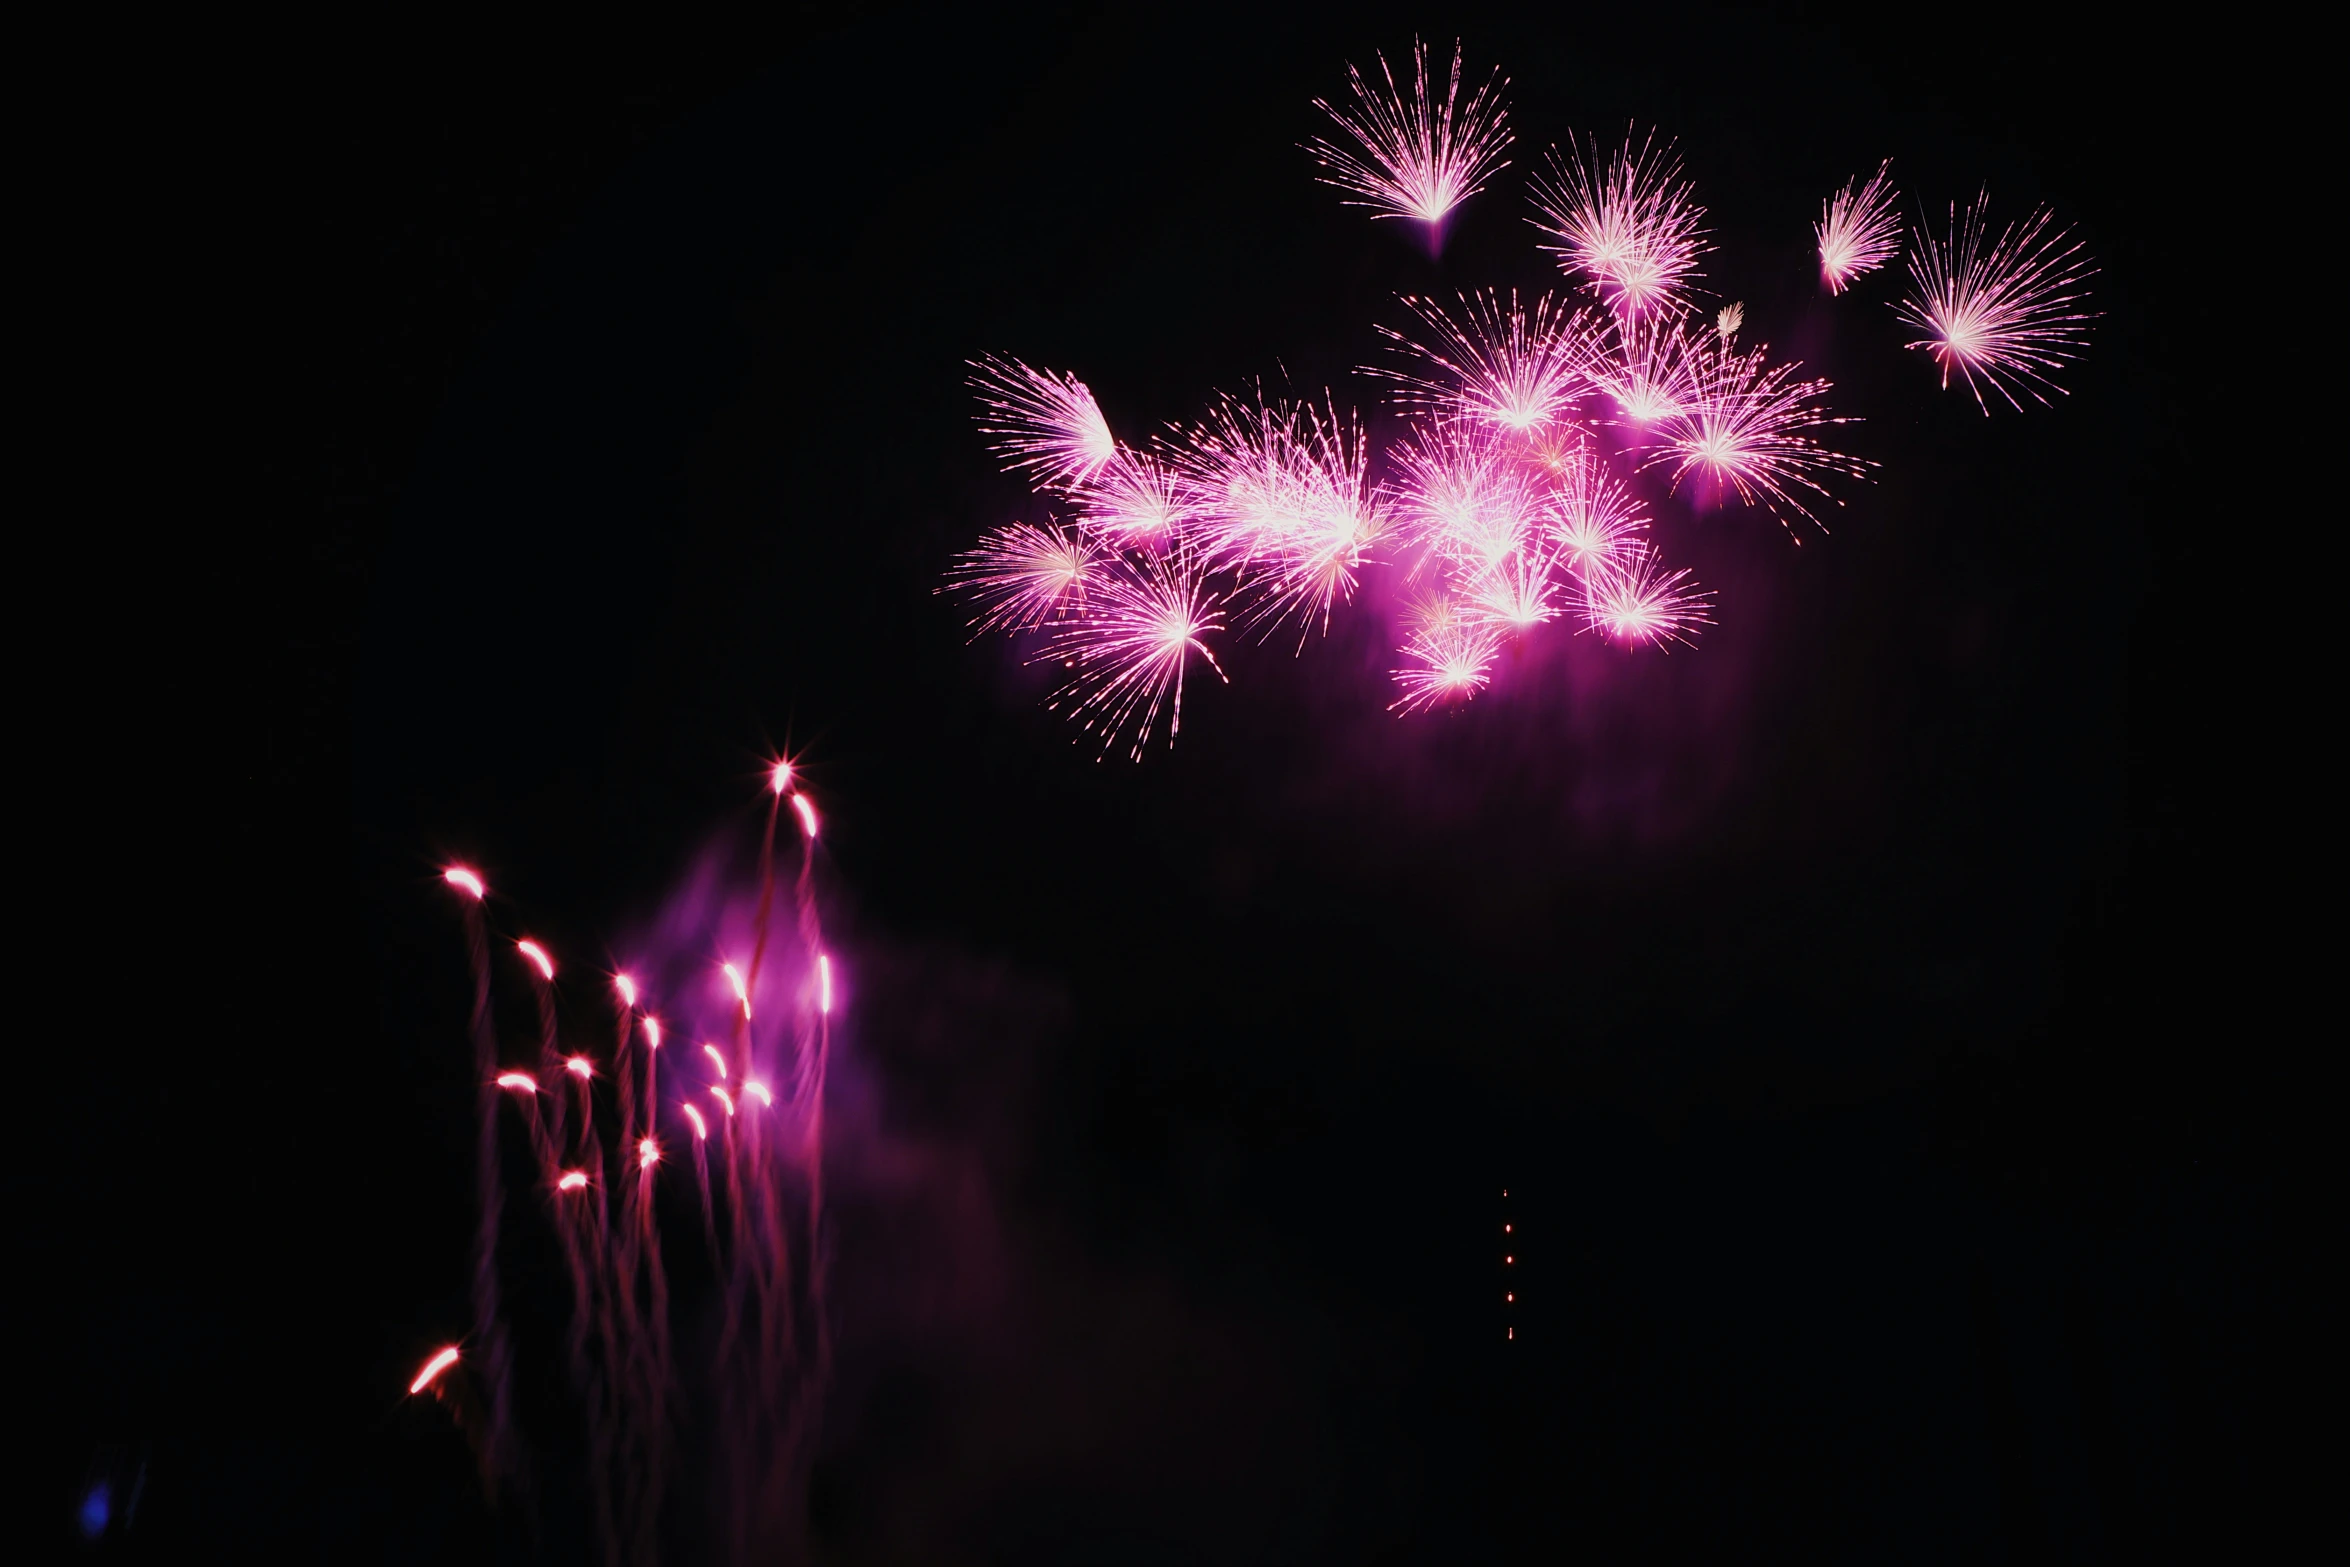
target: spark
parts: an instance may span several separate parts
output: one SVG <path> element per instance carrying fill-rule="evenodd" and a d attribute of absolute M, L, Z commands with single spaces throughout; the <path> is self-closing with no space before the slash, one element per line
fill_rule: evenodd
<path fill-rule="evenodd" d="M 567 1059 L 565 1063 L 566 1069 L 574 1075 L 584 1080 L 591 1079 L 595 1075 L 592 1064 L 587 1057 L 576 1055 Z"/>
<path fill-rule="evenodd" d="M 1529 311 L 1512 291 L 1505 306 L 1494 292 L 1463 294 L 1458 317 L 1431 301 L 1407 297 L 1404 302 L 1424 325 L 1426 341 L 1385 327 L 1381 332 L 1412 360 L 1406 368 L 1383 372 L 1403 387 L 1403 401 L 1428 407 L 1442 417 L 1489 423 L 1520 433 L 1537 429 L 1559 418 L 1589 387 L 1598 334 L 1585 311 L 1568 312 L 1551 294 L 1537 295 Z"/>
<path fill-rule="evenodd" d="M 589 1184 L 588 1177 L 584 1172 L 575 1170 L 563 1175 L 557 1183 L 557 1190 L 562 1191 L 574 1191 L 583 1189 Z"/>
<path fill-rule="evenodd" d="M 725 1088 L 713 1085 L 709 1091 L 713 1097 L 719 1101 L 730 1118 L 736 1114 L 736 1105 L 732 1096 Z"/>
<path fill-rule="evenodd" d="M 1796 380 L 1794 363 L 1768 364 L 1764 345 L 1741 353 L 1724 342 L 1693 351 L 1693 392 L 1664 424 L 1642 466 L 1670 465 L 1675 489 L 1691 473 L 1700 472 L 1750 505 L 1759 501 L 1784 521 L 1789 512 L 1817 522 L 1799 491 L 1833 501 L 1820 480 L 1829 475 L 1864 477 L 1870 464 L 1820 445 L 1807 431 L 1852 420 L 1829 416 L 1818 403 L 1830 385 L 1825 379 Z"/>
<path fill-rule="evenodd" d="M 506 1072 L 495 1079 L 496 1086 L 511 1090 L 535 1094 L 539 1090 L 535 1080 L 530 1074 L 521 1072 Z"/>
<path fill-rule="evenodd" d="M 1731 342 L 1744 324 L 1744 308 L 1742 302 L 1733 302 L 1719 309 L 1716 318 L 1717 334 L 1725 345 Z"/>
<path fill-rule="evenodd" d="M 994 438 L 995 449 L 1012 467 L 1027 470 L 1043 487 L 1064 492 L 1090 480 L 1117 456 L 1118 446 L 1090 390 L 1073 376 L 1034 368 L 1014 359 L 991 356 L 972 362 L 972 385 L 982 393 L 981 430 Z"/>
<path fill-rule="evenodd" d="M 625 1007 L 634 1009 L 637 999 L 637 992 L 633 979 L 624 972 L 614 976 L 615 987 L 622 999 Z"/>
<path fill-rule="evenodd" d="M 537 967 L 545 981 L 551 981 L 555 971 L 551 958 L 537 942 L 525 939 L 516 943 L 517 949 Z"/>
<path fill-rule="evenodd" d="M 1664 570 L 1653 550 L 1644 545 L 1625 551 L 1620 559 L 1597 565 L 1584 576 L 1583 606 L 1588 628 L 1627 643 L 1660 645 L 1668 640 L 1694 646 L 1695 627 L 1710 623 L 1707 611 L 1709 596 L 1692 588 L 1687 570 Z"/>
<path fill-rule="evenodd" d="M 1376 55 L 1383 91 L 1350 64 L 1348 74 L 1353 102 L 1343 108 L 1315 99 L 1355 146 L 1317 137 L 1307 147 L 1328 172 L 1323 182 L 1362 198 L 1347 203 L 1372 209 L 1375 217 L 1399 217 L 1436 225 L 1507 164 L 1503 154 L 1510 144 L 1498 70 L 1463 104 L 1460 99 L 1463 61 L 1458 42 L 1443 100 L 1434 98 L 1424 45 L 1415 39 L 1410 92 L 1398 85 L 1383 54 Z"/>
<path fill-rule="evenodd" d="M 410 1384 L 408 1391 L 410 1395 L 418 1394 L 434 1382 L 437 1377 L 460 1359 L 460 1349 L 454 1345 L 440 1350 L 428 1359 Z"/>
<path fill-rule="evenodd" d="M 1189 522 L 1197 502 L 1184 476 L 1170 464 L 1152 456 L 1123 452 L 1077 495 L 1079 525 L 1088 532 L 1122 547 L 1154 548 L 1165 544 Z"/>
<path fill-rule="evenodd" d="M 659 1163 L 661 1158 L 661 1150 L 657 1139 L 649 1135 L 640 1139 L 637 1150 L 640 1162 L 640 1169 L 650 1169 Z"/>
<path fill-rule="evenodd" d="M 971 626 L 973 637 L 992 631 L 1022 632 L 1083 609 L 1098 571 L 1098 551 L 1080 532 L 1015 523 L 990 531 L 975 548 L 958 555 L 948 574 L 947 589 L 967 595 L 979 611 Z"/>
<path fill-rule="evenodd" d="M 805 836 L 812 841 L 818 834 L 818 817 L 811 800 L 803 793 L 795 793 L 790 800 L 803 828 Z"/>
<path fill-rule="evenodd" d="M 744 977 L 732 962 L 722 962 L 721 968 L 742 1008 L 745 1018 L 751 1016 L 751 1004 Z"/>
<path fill-rule="evenodd" d="M 774 1101 L 770 1090 L 762 1083 L 756 1080 L 748 1080 L 744 1086 L 744 1092 L 747 1096 L 756 1098 L 763 1107 L 772 1107 Z"/>
<path fill-rule="evenodd" d="M 1194 651 L 1224 678 L 1203 637 L 1223 628 L 1215 599 L 1190 551 L 1121 563 L 1088 613 L 1060 629 L 1040 657 L 1056 660 L 1071 672 L 1047 703 L 1076 717 L 1084 729 L 1099 736 L 1106 752 L 1122 734 L 1132 733 L 1131 755 L 1139 759 L 1163 709 L 1168 712 L 1170 744 L 1178 731 L 1185 667 Z"/>
<path fill-rule="evenodd" d="M 778 760 L 772 766 L 770 776 L 770 785 L 772 792 L 779 796 L 787 794 L 791 790 L 794 774 L 793 765 L 787 760 Z"/>
<path fill-rule="evenodd" d="M 444 869 L 444 882 L 463 891 L 478 901 L 486 898 L 486 887 L 480 876 L 465 867 L 453 866 Z"/>
<path fill-rule="evenodd" d="M 680 1107 L 692 1125 L 698 1140 L 707 1140 L 708 1128 L 703 1118 L 695 1107 L 689 1104 L 681 1104 Z"/>
<path fill-rule="evenodd" d="M 658 1019 L 648 1015 L 642 1021 L 651 1048 L 657 1050 L 662 1046 L 661 1027 Z"/>
<path fill-rule="evenodd" d="M 1884 266 L 1900 249 L 1900 222 L 1897 210 L 1897 193 L 1890 180 L 1890 160 L 1886 160 L 1864 184 L 1856 175 L 1827 201 L 1815 230 L 1823 282 L 1832 294 L 1840 294 L 1858 277 Z"/>
<path fill-rule="evenodd" d="M 1929 350 L 1939 363 L 1945 388 L 1955 368 L 1987 414 L 1983 382 L 2020 410 L 2019 391 L 2046 405 L 2045 391 L 2062 392 L 2049 373 L 2080 354 L 2093 313 L 2080 308 L 2086 298 L 2086 280 L 2094 273 L 2081 244 L 2062 229 L 2050 230 L 2054 215 L 2044 207 L 1990 236 L 1987 192 L 1963 212 L 1953 204 L 1949 239 L 1939 244 L 1928 235 L 1909 257 L 1910 291 L 1895 308 L 1903 320 L 1927 335 L 1905 346 Z"/>
<path fill-rule="evenodd" d="M 832 1008 L 833 1001 L 832 972 L 828 955 L 819 954 L 818 963 L 820 986 L 820 1013 L 828 1016 Z"/>
<path fill-rule="evenodd" d="M 727 1078 L 728 1072 L 723 1056 L 714 1045 L 704 1043 L 702 1048 L 711 1060 L 721 1079 Z"/>
<path fill-rule="evenodd" d="M 1597 141 L 1582 146 L 1571 139 L 1566 156 L 1552 148 L 1547 176 L 1537 175 L 1532 185 L 1538 227 L 1557 242 L 1549 245 L 1567 271 L 1582 273 L 1588 284 L 1626 321 L 1665 312 L 1684 296 L 1700 255 L 1708 250 L 1700 224 L 1704 215 L 1670 142 L 1658 147 L 1653 131 L 1635 148 L 1630 137 L 1603 163 Z"/>

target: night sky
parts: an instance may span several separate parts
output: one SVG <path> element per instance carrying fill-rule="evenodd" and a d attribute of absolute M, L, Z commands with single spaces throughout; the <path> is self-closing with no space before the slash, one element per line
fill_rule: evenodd
<path fill-rule="evenodd" d="M 755 832 L 763 760 L 788 746 L 826 812 L 827 916 L 855 987 L 844 1071 L 868 1119 L 838 1178 L 841 1356 L 809 1496 L 814 1559 L 846 1563 L 2205 1559 L 2260 1526 L 2281 1263 L 2274 953 L 2244 862 L 2277 831 L 2233 759 L 2253 719 L 2210 625 L 2221 394 L 2185 365 L 2232 311 L 2170 215 L 2218 156 L 2176 130 L 2196 49 L 2003 13 L 1978 31 L 1685 9 L 1537 23 L 1506 9 L 1303 17 L 1118 8 L 982 26 L 885 11 L 686 47 L 601 41 L 591 62 L 405 43 L 238 133 L 270 178 L 231 229 L 290 237 L 238 292 L 303 370 L 260 399 L 287 432 L 259 480 L 301 495 L 185 555 L 186 618 L 153 751 L 199 759 L 155 846 L 181 950 L 141 981 L 218 1069 L 74 1089 L 94 1133 L 61 1156 L 76 1282 L 59 1323 L 77 1389 L 43 1464 L 46 1537 L 68 1542 L 91 1476 L 142 1477 L 138 1515 L 99 1553 L 166 1561 L 230 1539 L 341 1561 L 529 1560 L 485 1508 L 446 1414 L 400 1395 L 417 1362 L 466 1328 L 472 1127 L 463 945 L 437 867 L 479 863 L 520 928 L 590 971 L 715 842 Z M 1075 371 L 1135 438 L 1256 379 L 1322 388 L 1392 430 L 1367 362 L 1402 293 L 1560 286 L 1523 194 L 1545 145 L 1638 122 L 1677 138 L 1715 235 L 1705 279 L 1761 339 L 1834 380 L 1843 446 L 1883 466 L 1799 544 L 1762 513 L 1660 506 L 1659 536 L 1715 595 L 1716 626 L 1667 658 L 1547 628 L 1465 709 L 1397 720 L 1379 617 L 1345 616 L 1301 651 L 1226 639 L 1231 685 L 1193 679 L 1176 747 L 1105 760 L 1039 703 L 1048 681 L 935 593 L 952 553 L 1035 506 L 974 430 L 965 361 L 992 351 Z M 1825 194 L 1890 155 L 1911 211 L 1988 189 L 2008 217 L 2050 201 L 2095 254 L 2097 325 L 2056 406 L 1987 417 L 1902 344 L 1891 274 L 1824 298 L 1809 229 Z M 1314 98 L 1418 32 L 1510 77 L 1513 166 L 1456 217 L 1441 261 L 1313 181 Z M 545 1508 L 578 1515 L 560 1417 L 541 1409 Z M 584 1549 L 557 1515 L 539 1560 Z M 522 1292 L 517 1334 L 560 1335 Z M 1520 1304 L 1502 1308 L 1505 1219 Z"/>

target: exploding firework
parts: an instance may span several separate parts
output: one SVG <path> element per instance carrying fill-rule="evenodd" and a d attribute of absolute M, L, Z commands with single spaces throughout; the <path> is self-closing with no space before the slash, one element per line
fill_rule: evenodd
<path fill-rule="evenodd" d="M 1410 89 L 1399 86 L 1383 55 L 1377 56 L 1380 81 L 1375 85 L 1349 64 L 1350 103 L 1341 108 L 1317 99 L 1315 105 L 1329 114 L 1353 145 L 1316 137 L 1308 148 L 1328 172 L 1323 182 L 1352 193 L 1356 204 L 1372 208 L 1374 216 L 1413 219 L 1436 228 L 1459 203 L 1475 193 L 1507 164 L 1503 154 L 1510 143 L 1498 72 L 1462 104 L 1462 55 L 1457 44 L 1443 98 L 1435 97 L 1424 46 L 1414 40 Z"/>
<path fill-rule="evenodd" d="M 1888 159 L 1864 184 L 1857 176 L 1827 201 L 1815 230 L 1823 283 L 1833 294 L 1840 294 L 1858 277 L 1886 265 L 1899 250 L 1900 225 Z"/>
<path fill-rule="evenodd" d="M 1926 335 L 1907 346 L 1928 350 L 1940 366 L 1944 387 L 1955 369 L 1988 415 L 1984 384 L 2020 410 L 2019 392 L 2045 404 L 2047 391 L 2062 393 L 2050 374 L 2081 352 L 2093 312 L 2084 309 L 2087 279 L 2094 273 L 2081 244 L 2053 223 L 2053 215 L 2044 207 L 1993 235 L 1989 225 L 1987 192 L 1966 208 L 1953 207 L 1947 241 L 1924 237 L 1909 257 L 1910 292 L 1895 306 L 1902 319 Z"/>
<path fill-rule="evenodd" d="M 1583 146 L 1571 141 L 1564 156 L 1553 148 L 1546 176 L 1538 176 L 1533 185 L 1537 227 L 1550 237 L 1562 267 L 1581 276 L 1625 321 L 1677 312 L 1707 248 L 1701 223 L 1704 215 L 1670 142 L 1659 148 L 1652 133 L 1635 147 L 1630 137 L 1604 160 L 1595 141 Z"/>
<path fill-rule="evenodd" d="M 980 425 L 1006 464 L 1062 509 L 1066 522 L 1006 525 L 956 560 L 945 585 L 971 601 L 973 628 L 1027 638 L 1029 657 L 1067 672 L 1049 701 L 1108 749 L 1177 734 L 1184 677 L 1195 657 L 1224 677 L 1213 643 L 1228 625 L 1266 637 L 1294 623 L 1298 650 L 1381 568 L 1400 573 L 1395 712 L 1465 702 L 1491 685 L 1499 653 L 1563 617 L 1626 646 L 1688 645 L 1711 619 L 1712 598 L 1665 558 L 1648 509 L 1662 496 L 1768 514 L 1794 531 L 1875 464 L 1831 447 L 1830 384 L 1758 342 L 1744 300 L 1702 312 L 1693 301 L 1699 261 L 1711 251 L 1694 185 L 1670 140 L 1634 129 L 1617 145 L 1571 138 L 1531 183 L 1535 225 L 1563 270 L 1598 301 L 1474 288 L 1449 301 L 1406 295 L 1407 326 L 1381 328 L 1385 361 L 1367 371 L 1387 385 L 1402 430 L 1379 451 L 1333 396 L 1215 395 L 1204 418 L 1127 447 L 1113 438 L 1089 390 L 1073 376 L 1002 358 L 979 360 Z M 2078 348 L 2083 261 L 2042 215 L 1988 240 L 1978 202 L 1943 244 L 1912 249 L 1913 298 L 1902 306 L 1944 368 L 2013 397 Z M 1327 178 L 1382 217 L 1410 217 L 1432 228 L 1504 165 L 1498 78 L 1463 100 L 1460 50 L 1441 94 L 1416 44 L 1408 83 L 1352 72 L 1352 100 L 1331 112 L 1347 139 L 1313 144 Z M 1889 163 L 1830 198 L 1818 226 L 1823 281 L 1837 293 L 1900 251 Z"/>
<path fill-rule="evenodd" d="M 575 1021 L 560 1004 L 555 956 L 538 940 L 514 940 L 539 1006 L 541 1071 L 496 1070 L 481 878 L 454 866 L 443 877 L 461 895 L 476 962 L 475 1054 L 486 1093 L 474 1336 L 464 1353 L 491 1406 L 483 1466 L 495 1493 L 525 1501 L 523 1445 L 512 1432 L 505 1322 L 498 1309 L 499 1098 L 516 1104 L 572 1300 L 565 1355 L 588 1433 L 586 1458 L 597 1555 L 606 1564 L 657 1559 L 666 1491 L 680 1473 L 679 1412 L 706 1409 L 717 1428 L 694 1447 L 713 1461 L 729 1558 L 761 1557 L 796 1536 L 813 1420 L 829 1373 L 828 1240 L 822 1193 L 824 1093 L 834 1011 L 834 978 L 813 895 L 814 808 L 788 767 L 777 766 L 760 854 L 756 914 L 729 903 L 703 920 L 683 957 L 616 977 L 596 1011 L 602 1046 L 562 1040 Z M 694 1287 L 711 1295 L 722 1326 L 705 1368 L 682 1363 L 671 1334 L 671 1266 L 661 1213 L 694 1204 L 708 1266 Z M 715 1151 L 709 1119 L 673 1087 L 665 1100 L 656 1068 L 662 1025 L 641 1009 L 651 990 L 670 990 L 688 1025 L 729 1043 L 702 1047 L 714 1080 L 683 1087 L 726 1112 Z M 777 824 L 788 798 L 804 827 L 793 920 L 773 921 Z M 673 1117 L 690 1133 L 694 1181 L 664 1197 L 661 1121 Z M 452 1345 L 427 1360 L 409 1387 L 436 1396 L 461 1350 Z M 706 957 L 713 949 L 750 952 L 748 963 Z M 623 1153 L 616 1169 L 606 1166 L 607 1141 Z"/>

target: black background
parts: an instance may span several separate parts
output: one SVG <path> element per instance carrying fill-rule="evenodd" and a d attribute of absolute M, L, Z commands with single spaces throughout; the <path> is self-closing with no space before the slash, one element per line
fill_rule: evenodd
<path fill-rule="evenodd" d="M 1965 26 L 1695 10 L 1538 24 L 1506 13 L 801 17 L 765 36 L 520 52 L 398 38 L 234 102 L 200 241 L 236 257 L 217 407 L 261 455 L 143 585 L 167 644 L 144 675 L 159 715 L 108 800 L 169 821 L 131 853 L 171 950 L 136 965 L 133 1069 L 78 1076 L 54 1174 L 71 1402 L 40 1466 L 44 1537 L 62 1540 L 92 1463 L 146 1464 L 131 1553 L 175 1559 L 207 1539 L 262 1539 L 332 1559 L 469 1560 L 495 1541 L 446 1420 L 397 1396 L 421 1353 L 463 1329 L 469 1132 L 461 953 L 434 871 L 464 854 L 559 952 L 589 954 L 654 908 L 712 833 L 747 830 L 765 754 L 788 744 L 823 802 L 873 1164 L 843 1177 L 843 1356 L 812 1505 L 824 1560 L 1486 1560 L 1508 1555 L 2136 1560 L 2240 1548 L 2265 1517 L 2286 1235 L 2292 936 L 2265 881 L 2291 844 L 2293 782 L 2264 750 L 2256 637 L 2213 635 L 2229 587 L 2301 591 L 2213 545 L 2249 526 L 2224 472 L 2243 435 L 2236 387 L 2187 366 L 2241 322 L 2177 215 L 2221 186 L 2223 149 L 2178 125 L 2224 75 L 2197 43 L 1979 12 Z M 1232 686 L 1194 685 L 1176 749 L 1098 763 L 1000 643 L 967 644 L 938 574 L 984 525 L 1035 511 L 972 431 L 962 361 L 997 351 L 1076 371 L 1131 436 L 1262 374 L 1376 409 L 1363 364 L 1398 293 L 1555 280 L 1524 219 L 1522 180 L 1545 143 L 1638 120 L 1678 137 L 1720 245 L 1707 277 L 1761 336 L 1836 378 L 1850 448 L 1885 466 L 1799 548 L 1759 516 L 1664 507 L 1659 530 L 1719 598 L 1698 651 L 1634 659 L 1557 629 L 1458 715 L 1391 719 L 1378 623 L 1362 613 L 1302 652 L 1234 645 Z M 1901 347 L 1889 276 L 1819 298 L 1808 227 L 1825 192 L 1889 154 L 1911 200 L 2052 201 L 2095 252 L 2100 322 L 2057 407 L 1984 416 Z M 1417 29 L 1512 77 L 1513 167 L 1461 213 L 1440 264 L 1311 180 L 1312 99 Z M 1502 1188 L 1524 1243 L 1516 1342 L 1501 1341 Z"/>

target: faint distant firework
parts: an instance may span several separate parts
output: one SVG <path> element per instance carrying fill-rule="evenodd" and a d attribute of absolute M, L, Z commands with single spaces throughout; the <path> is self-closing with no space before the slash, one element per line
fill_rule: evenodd
<path fill-rule="evenodd" d="M 1370 572 L 1395 573 L 1396 712 L 1408 714 L 1465 702 L 1490 686 L 1501 654 L 1557 621 L 1629 648 L 1687 646 L 1712 619 L 1713 597 L 1665 558 L 1649 517 L 1656 493 L 1775 517 L 1795 540 L 1875 465 L 1827 443 L 1853 416 L 1830 411 L 1830 383 L 1751 340 L 1745 302 L 1700 308 L 1700 262 L 1712 249 L 1694 186 L 1671 140 L 1632 126 L 1617 143 L 1571 138 L 1530 182 L 1534 224 L 1567 280 L 1566 292 L 1470 289 L 1449 300 L 1404 296 L 1405 325 L 1379 327 L 1384 357 L 1365 372 L 1384 385 L 1401 429 L 1380 447 L 1329 393 L 1217 395 L 1199 420 L 1121 441 L 1082 381 L 1002 356 L 972 362 L 982 429 L 1008 468 L 1027 477 L 1050 514 L 998 527 L 953 563 L 945 587 L 971 602 L 973 632 L 1007 631 L 1064 677 L 1049 700 L 1107 751 L 1176 736 L 1185 671 L 1195 662 L 1223 679 L 1213 645 L 1227 631 L 1308 638 L 1354 600 Z M 1942 242 L 1911 245 L 1912 295 L 1899 306 L 1948 375 L 2033 392 L 2080 343 L 2080 248 L 2048 234 L 2045 212 L 1987 241 L 1979 201 Z M 1349 69 L 1349 97 L 1318 104 L 1342 134 L 1309 143 L 1329 182 L 1377 215 L 1441 226 L 1500 170 L 1509 140 L 1498 72 L 1464 101 L 1460 47 L 1441 87 L 1416 42 L 1408 78 Z M 1815 231 L 1824 286 L 1838 294 L 1902 252 L 1889 160 L 1828 198 Z"/>
<path fill-rule="evenodd" d="M 1982 389 L 1986 384 L 2016 409 L 2019 392 L 2045 404 L 2047 391 L 2062 393 L 2050 373 L 2080 354 L 2093 313 L 2084 308 L 2087 280 L 2094 272 L 2081 243 L 2057 226 L 2045 206 L 1992 234 L 1986 194 L 1963 209 L 1953 204 L 1947 239 L 1924 235 L 1909 257 L 1910 289 L 1898 305 L 1900 317 L 1925 335 L 1907 346 L 1928 350 L 1940 366 L 1945 387 L 1955 369 L 1988 415 Z"/>

